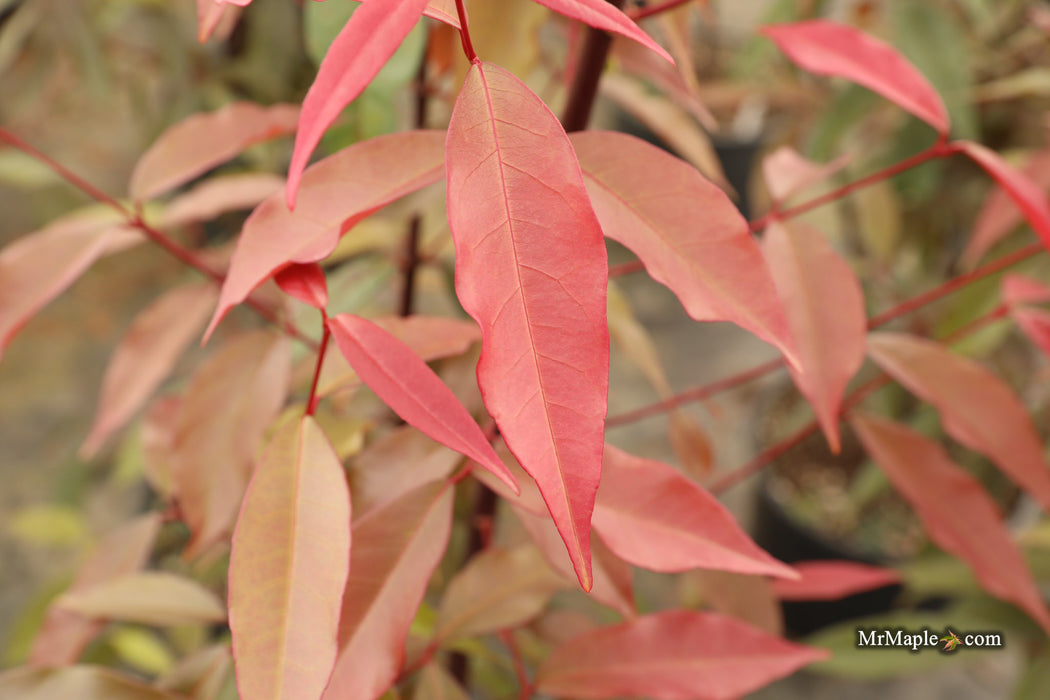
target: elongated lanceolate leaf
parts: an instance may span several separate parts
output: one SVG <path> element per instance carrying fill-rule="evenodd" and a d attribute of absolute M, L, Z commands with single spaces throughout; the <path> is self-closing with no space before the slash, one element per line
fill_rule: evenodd
<path fill-rule="evenodd" d="M 1002 295 L 1005 303 L 1009 304 L 1011 318 L 1032 342 L 1050 358 L 1050 312 L 1044 309 L 1027 306 L 1027 304 L 1036 304 L 1050 302 L 1050 288 L 1035 280 L 1018 275 L 1009 275 L 1003 280 Z"/>
<path fill-rule="evenodd" d="M 249 484 L 233 538 L 229 571 L 229 613 L 238 686 L 242 700 L 287 699 L 317 700 L 324 691 L 338 652 L 338 623 L 348 571 L 351 542 L 349 493 L 343 468 L 327 438 L 311 417 L 285 424 L 271 441 Z"/>
<path fill-rule="evenodd" d="M 194 580 L 166 572 L 138 572 L 106 580 L 83 590 L 71 591 L 60 597 L 56 602 L 59 607 L 91 617 L 160 626 L 220 622 L 226 620 L 226 610 L 220 599 L 213 593 Z"/>
<path fill-rule="evenodd" d="M 649 48 L 670 62 L 674 62 L 670 55 L 619 9 L 604 0 L 534 0 L 537 2 L 561 14 L 581 21 L 593 27 L 625 36 Z"/>
<path fill-rule="evenodd" d="M 105 536 L 88 559 L 82 564 L 68 592 L 73 593 L 85 591 L 100 583 L 138 571 L 146 564 L 161 524 L 160 514 L 150 513 L 129 521 Z M 49 609 L 33 643 L 28 662 L 33 666 L 61 666 L 75 663 L 85 648 L 105 626 L 104 622 L 52 605 Z"/>
<path fill-rule="evenodd" d="M 591 200 L 605 235 L 630 248 L 645 265 L 649 274 L 674 292 L 691 317 L 701 321 L 730 321 L 777 347 L 793 363 L 797 363 L 797 355 L 777 291 L 759 247 L 750 234 L 747 223 L 725 194 L 686 163 L 635 137 L 612 132 L 587 131 L 570 136 L 580 161 Z"/>
<path fill-rule="evenodd" d="M 589 550 L 590 517 L 600 476 L 608 386 L 609 338 L 606 316 L 607 257 L 601 230 L 592 210 L 575 155 L 557 119 L 536 95 L 511 74 L 493 64 L 475 63 L 470 70 L 454 109 L 447 140 L 448 216 L 456 248 L 456 290 L 461 303 L 483 330 L 482 352 L 478 368 L 479 384 L 485 404 L 522 467 L 536 480 L 569 551 L 582 586 L 590 589 Z"/>
<path fill-rule="evenodd" d="M 968 156 L 984 169 L 1003 189 L 1021 211 L 1029 224 L 1039 237 L 1044 247 L 1050 250 L 1050 203 L 1041 188 L 1021 171 L 1008 164 L 998 154 L 984 146 L 970 141 L 959 141 L 951 145 Z"/>
<path fill-rule="evenodd" d="M 762 172 L 771 196 L 775 203 L 782 205 L 811 187 L 826 180 L 842 170 L 849 163 L 851 156 L 846 154 L 827 163 L 816 163 L 806 159 L 789 146 L 782 146 L 764 158 L 762 162 Z"/>
<path fill-rule="evenodd" d="M 948 113 L 940 96 L 926 78 L 892 46 L 852 27 L 827 20 L 811 20 L 795 23 L 763 27 L 761 32 L 772 39 L 789 58 L 808 72 L 847 79 L 874 91 L 927 123 L 942 134 L 947 134 L 950 128 Z"/>
<path fill-rule="evenodd" d="M 770 556 L 751 541 L 728 511 L 715 497 L 668 465 L 630 455 L 612 446 L 606 446 L 603 476 L 594 515 L 594 527 L 612 551 L 632 564 L 657 571 L 677 572 L 695 568 L 704 568 L 788 578 L 798 578 L 791 568 Z"/>
<path fill-rule="evenodd" d="M 503 480 L 516 492 L 519 488 L 478 425 L 452 392 L 430 368 L 407 346 L 394 336 L 373 323 L 351 314 L 341 314 L 329 320 L 328 326 L 343 355 L 366 384 L 404 420 L 436 440 L 474 460 Z"/>
<path fill-rule="evenodd" d="M 353 523 L 353 547 L 348 578 L 339 625 L 340 652 L 323 700 L 373 700 L 383 694 L 395 680 L 403 662 L 405 640 L 430 578 L 445 552 L 451 529 L 454 490 L 443 483 L 432 483 L 413 490 L 387 505 L 373 510 Z"/>
<path fill-rule="evenodd" d="M 314 263 L 294 264 L 284 268 L 275 276 L 275 282 L 287 294 L 317 309 L 324 309 L 328 302 L 328 293 L 326 279 L 323 271 L 319 265 Z"/>
<path fill-rule="evenodd" d="M 275 175 L 262 173 L 250 173 L 212 177 L 187 192 L 172 199 L 164 209 L 161 222 L 164 227 L 173 227 L 201 221 L 209 221 L 226 212 L 249 209 L 253 208 L 270 196 L 280 192 L 283 188 L 284 178 Z"/>
<path fill-rule="evenodd" d="M 79 700 L 180 700 L 186 696 L 172 694 L 149 686 L 104 667 L 83 665 L 57 669 L 36 669 L 25 667 L 14 668 L 0 673 L 0 697 L 22 700 L 48 700 L 72 698 Z"/>
<path fill-rule="evenodd" d="M 804 561 L 791 564 L 802 577 L 795 581 L 777 580 L 772 583 L 775 595 L 782 600 L 830 601 L 900 582 L 901 574 L 897 570 L 849 561 Z"/>
<path fill-rule="evenodd" d="M 238 241 L 214 316 L 206 332 L 207 338 L 231 307 L 241 302 L 257 287 L 277 271 L 288 264 L 318 262 L 335 250 L 340 237 L 355 223 L 390 202 L 440 180 L 444 175 L 444 133 L 436 131 L 413 131 L 383 136 L 355 144 L 311 166 L 303 176 L 297 209 L 293 212 L 288 209 L 282 193 L 275 194 L 262 203 L 246 221 Z"/>
<path fill-rule="evenodd" d="M 80 452 L 82 458 L 90 458 L 113 432 L 121 428 L 132 415 L 142 407 L 171 371 L 182 353 L 194 339 L 207 319 L 218 292 L 214 284 L 207 282 L 178 287 L 166 293 L 138 315 L 112 355 L 105 374 L 94 424 Z"/>
<path fill-rule="evenodd" d="M 798 352 L 801 368 L 789 368 L 794 382 L 813 407 L 832 451 L 838 453 L 840 449 L 838 414 L 846 387 L 865 359 L 866 315 L 863 293 L 859 281 L 849 264 L 836 252 L 820 232 L 799 222 L 790 223 L 773 220 L 767 228 L 763 241 L 763 251 L 781 297 Z"/>
<path fill-rule="evenodd" d="M 122 250 L 144 240 L 139 232 L 120 226 L 120 215 L 106 211 L 89 210 L 65 217 L 36 232 L 20 237 L 0 252 L 0 357 L 13 338 L 35 314 L 72 284 L 98 259 L 104 255 Z"/>
<path fill-rule="evenodd" d="M 1006 236 L 1024 220 L 1024 214 L 1004 187 L 996 187 L 989 193 L 975 219 L 969 241 L 961 259 L 966 265 L 972 267 L 997 243 Z M 1050 188 L 1050 150 L 1042 150 L 1033 155 L 1021 168 L 1020 172 L 1034 183 L 1043 192 Z"/>
<path fill-rule="evenodd" d="M 934 405 L 940 412 L 943 426 L 949 435 L 968 447 L 984 454 L 1046 508 L 1050 508 L 1050 468 L 1043 456 L 1043 448 L 1036 429 L 1023 404 L 1001 379 L 978 363 L 952 352 L 939 343 L 901 333 L 880 332 L 869 334 L 868 351 L 873 360 L 885 371 L 915 394 Z"/>
<path fill-rule="evenodd" d="M 345 108 L 360 94 L 395 51 L 417 22 L 427 4 L 427 0 L 371 0 L 356 10 L 329 48 L 317 75 L 303 103 L 287 184 L 287 201 L 289 208 L 294 208 L 298 188 L 309 158 L 325 131 Z"/>
<path fill-rule="evenodd" d="M 195 556 L 230 533 L 238 512 L 254 458 L 265 430 L 283 405 L 289 379 L 290 351 L 288 340 L 262 330 L 233 339 L 201 364 L 190 380 L 175 418 L 175 429 L 169 461 L 175 491 L 184 519 L 193 536 L 184 553 L 187 558 Z"/>
<path fill-rule="evenodd" d="M 571 639 L 554 650 L 539 668 L 536 680 L 538 692 L 551 696 L 595 699 L 634 696 L 666 700 L 727 700 L 740 697 L 809 664 L 827 657 L 826 651 L 795 644 L 773 636 L 738 620 L 715 613 L 676 610 L 646 616 L 618 625 L 599 628 Z"/>
<path fill-rule="evenodd" d="M 235 102 L 215 112 L 193 115 L 166 130 L 139 160 L 132 174 L 129 186 L 131 196 L 138 201 L 149 199 L 175 188 L 234 157 L 251 145 L 290 133 L 295 129 L 300 111 L 295 105 L 280 104 L 266 107 L 246 102 Z"/>
<path fill-rule="evenodd" d="M 867 451 L 883 470 L 894 486 L 914 507 L 931 539 L 941 548 L 963 560 L 973 571 L 983 588 L 996 597 L 1012 602 L 1024 610 L 1045 630 L 1050 631 L 1050 615 L 1018 548 L 1011 539 L 995 504 L 977 481 L 952 461 L 938 444 L 904 426 L 874 416 L 856 414 L 851 422 Z"/>

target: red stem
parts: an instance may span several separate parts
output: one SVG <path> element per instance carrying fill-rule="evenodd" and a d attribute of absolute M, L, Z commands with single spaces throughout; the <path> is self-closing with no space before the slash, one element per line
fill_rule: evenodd
<path fill-rule="evenodd" d="M 667 0 L 664 2 L 653 6 L 637 8 L 627 13 L 630 18 L 636 22 L 654 15 L 665 12 L 692 1 L 693 0 Z"/>
<path fill-rule="evenodd" d="M 609 266 L 609 277 L 612 278 L 624 275 L 643 270 L 645 265 L 639 260 L 636 260 Z"/>
<path fill-rule="evenodd" d="M 456 0 L 457 11 L 460 23 L 460 28 L 459 32 L 463 49 L 467 58 L 472 64 L 480 61 L 471 41 L 465 8 L 463 0 Z"/>
<path fill-rule="evenodd" d="M 519 695 L 519 700 L 528 700 L 533 694 L 533 690 L 532 685 L 528 678 L 524 662 L 520 650 L 511 630 L 505 629 L 500 631 L 499 635 L 511 654 L 515 672 L 519 685 L 520 690 Z"/>
<path fill-rule="evenodd" d="M 330 338 L 330 330 L 328 324 L 328 319 L 325 309 L 320 309 L 323 330 L 317 357 L 316 365 L 307 402 L 305 416 L 314 416 L 318 402 L 317 391 L 322 368 Z"/>

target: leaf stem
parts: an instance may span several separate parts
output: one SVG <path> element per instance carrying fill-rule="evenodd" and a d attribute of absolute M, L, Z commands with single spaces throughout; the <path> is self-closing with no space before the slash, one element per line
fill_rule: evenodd
<path fill-rule="evenodd" d="M 316 365 L 306 406 L 305 416 L 314 416 L 319 400 L 317 393 L 320 377 L 330 338 L 330 330 L 328 324 L 328 319 L 326 311 L 322 308 L 320 311 L 322 323 L 322 336 L 317 354 L 317 358 Z"/>
<path fill-rule="evenodd" d="M 640 7 L 627 13 L 630 18 L 636 22 L 649 17 L 668 11 L 692 1 L 693 0 L 666 0 L 665 2 L 646 7 Z"/>
<path fill-rule="evenodd" d="M 582 54 L 575 72 L 566 107 L 561 121 L 566 132 L 582 131 L 587 127 L 601 77 L 613 38 L 606 31 L 588 27 L 582 50 Z M 625 0 L 606 0 L 618 9 L 622 8 Z"/>
<path fill-rule="evenodd" d="M 510 629 L 503 629 L 498 634 L 511 655 L 515 672 L 519 685 L 519 700 L 528 700 L 533 694 L 533 688 L 531 683 L 528 678 L 523 658 L 519 647 Z"/>
<path fill-rule="evenodd" d="M 460 24 L 459 32 L 464 52 L 467 58 L 472 64 L 479 62 L 479 58 L 472 44 L 469 29 L 466 12 L 464 4 L 464 0 L 456 0 L 457 11 Z"/>

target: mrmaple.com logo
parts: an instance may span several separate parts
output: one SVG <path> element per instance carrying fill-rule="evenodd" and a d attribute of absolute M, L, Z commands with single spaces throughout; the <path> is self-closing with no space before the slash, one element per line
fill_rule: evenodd
<path fill-rule="evenodd" d="M 905 648 L 915 653 L 924 648 L 940 647 L 941 651 L 951 652 L 960 647 L 977 648 L 1002 648 L 1004 644 L 1002 633 L 992 632 L 957 633 L 948 628 L 940 635 L 926 627 L 919 631 L 908 631 L 902 628 L 863 629 L 857 628 L 857 646 L 863 648 L 867 647 L 880 648 Z"/>

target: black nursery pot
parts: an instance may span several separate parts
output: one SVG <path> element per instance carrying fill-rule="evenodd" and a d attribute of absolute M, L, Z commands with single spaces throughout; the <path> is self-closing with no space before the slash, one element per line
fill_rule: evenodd
<path fill-rule="evenodd" d="M 754 537 L 756 543 L 777 559 L 787 563 L 814 560 L 842 560 L 884 566 L 891 562 L 862 554 L 841 543 L 832 540 L 793 519 L 770 493 L 769 478 L 764 476 L 759 485 L 755 512 Z M 786 633 L 791 636 L 801 637 L 827 626 L 847 620 L 878 614 L 890 610 L 902 587 L 897 583 L 832 601 L 809 602 L 785 601 L 781 603 Z"/>

